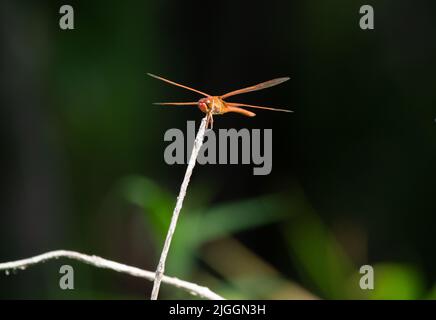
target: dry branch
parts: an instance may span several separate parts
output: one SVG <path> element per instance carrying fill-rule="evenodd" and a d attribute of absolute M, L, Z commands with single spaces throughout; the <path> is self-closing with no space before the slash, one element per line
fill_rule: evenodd
<path fill-rule="evenodd" d="M 173 213 L 170 224 L 167 234 L 163 249 L 162 250 L 159 262 L 156 270 L 154 283 L 151 298 L 151 300 L 157 300 L 159 292 L 160 285 L 164 275 L 165 267 L 166 260 L 173 235 L 175 231 L 180 211 L 182 207 L 184 198 L 185 198 L 187 187 L 188 187 L 191 175 L 197 161 L 197 157 L 200 149 L 203 143 L 207 122 L 208 116 L 203 118 L 194 143 L 193 148 L 185 174 Z"/>
<path fill-rule="evenodd" d="M 10 262 L 0 263 L 0 270 L 4 270 L 7 276 L 10 270 L 24 270 L 32 266 L 49 260 L 63 258 L 67 258 L 75 260 L 97 267 L 97 268 L 108 269 L 122 273 L 128 274 L 132 276 L 146 279 L 152 282 L 155 278 L 155 273 L 150 271 L 144 270 L 109 260 L 93 255 L 92 256 L 73 251 L 63 250 L 57 250 L 45 253 L 29 258 Z M 193 295 L 212 300 L 223 300 L 224 298 L 210 290 L 209 288 L 192 283 L 174 277 L 164 276 L 162 278 L 162 282 L 184 290 Z"/>

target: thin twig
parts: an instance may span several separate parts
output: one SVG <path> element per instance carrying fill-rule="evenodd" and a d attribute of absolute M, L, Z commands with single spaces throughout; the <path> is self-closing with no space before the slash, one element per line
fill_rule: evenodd
<path fill-rule="evenodd" d="M 29 267 L 52 259 L 67 258 L 79 261 L 99 268 L 108 269 L 122 273 L 128 274 L 132 276 L 146 279 L 152 281 L 155 279 L 155 273 L 150 271 L 144 270 L 109 260 L 93 255 L 92 256 L 73 251 L 63 250 L 58 250 L 45 253 L 29 258 L 10 262 L 0 263 L 0 270 L 5 270 L 7 275 L 9 274 L 9 270 L 24 270 Z M 223 300 L 224 298 L 210 290 L 209 288 L 192 283 L 174 277 L 164 276 L 163 275 L 162 282 L 184 290 L 193 295 L 212 300 Z"/>
<path fill-rule="evenodd" d="M 180 211 L 182 207 L 186 192 L 190 179 L 192 172 L 197 161 L 197 157 L 200 149 L 203 143 L 208 116 L 203 118 L 194 143 L 191 155 L 189 161 L 181 187 L 173 213 L 163 249 L 162 250 L 159 262 L 156 270 L 153 288 L 151 296 L 151 300 L 157 300 L 159 292 L 160 286 L 163 276 L 165 268 L 165 264 L 171 242 L 173 235 L 175 231 Z"/>

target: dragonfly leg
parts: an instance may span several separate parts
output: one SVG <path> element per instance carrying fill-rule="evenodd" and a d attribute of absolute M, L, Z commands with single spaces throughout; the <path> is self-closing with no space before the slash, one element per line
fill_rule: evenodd
<path fill-rule="evenodd" d="M 210 128 L 208 129 L 212 130 L 213 128 L 213 117 L 212 113 L 208 113 L 206 119 L 206 129 Z"/>

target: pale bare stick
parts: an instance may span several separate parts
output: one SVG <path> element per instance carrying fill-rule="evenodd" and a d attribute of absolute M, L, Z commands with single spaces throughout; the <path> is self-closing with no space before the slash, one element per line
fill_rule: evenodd
<path fill-rule="evenodd" d="M 144 270 L 109 260 L 93 255 L 88 255 L 73 251 L 65 250 L 57 250 L 45 253 L 29 258 L 10 262 L 0 263 L 0 270 L 4 270 L 6 275 L 10 274 L 9 270 L 24 270 L 31 266 L 45 262 L 49 260 L 63 258 L 67 258 L 79 261 L 93 266 L 98 268 L 109 269 L 118 272 L 128 274 L 132 276 L 146 279 L 152 282 L 155 278 L 155 273 L 150 271 Z M 162 278 L 162 282 L 184 290 L 193 295 L 212 300 L 223 300 L 224 298 L 210 290 L 209 288 L 192 283 L 174 277 L 164 276 Z"/>
<path fill-rule="evenodd" d="M 161 283 L 164 275 L 166 260 L 173 235 L 175 231 L 180 211 L 182 207 L 192 172 L 197 161 L 197 157 L 200 149 L 203 143 L 208 116 L 203 118 L 195 140 L 190 158 L 180 190 L 173 213 L 170 224 L 157 268 L 155 274 L 154 284 L 151 296 L 151 300 L 157 300 Z"/>

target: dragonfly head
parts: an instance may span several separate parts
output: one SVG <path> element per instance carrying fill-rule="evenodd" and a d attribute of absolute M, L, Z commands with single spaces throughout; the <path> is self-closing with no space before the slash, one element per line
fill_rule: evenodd
<path fill-rule="evenodd" d="M 198 106 L 200 110 L 204 113 L 206 113 L 210 111 L 211 109 L 211 99 L 207 97 L 205 98 L 203 98 L 198 101 Z"/>

